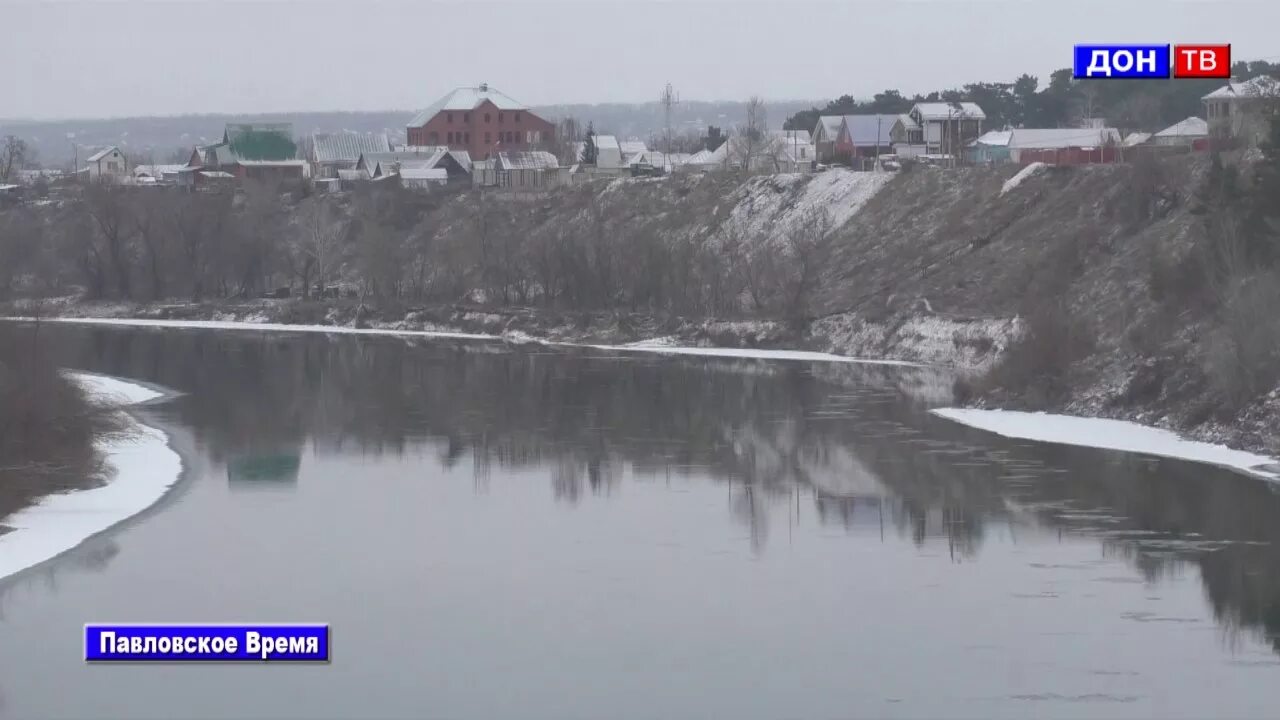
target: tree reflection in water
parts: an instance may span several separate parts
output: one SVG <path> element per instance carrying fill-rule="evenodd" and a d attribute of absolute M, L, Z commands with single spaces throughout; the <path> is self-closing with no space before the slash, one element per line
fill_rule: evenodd
<path fill-rule="evenodd" d="M 1261 632 L 1280 652 L 1280 495 L 1265 482 L 1198 465 L 1064 446 L 1031 445 L 967 429 L 927 415 L 926 406 L 945 397 L 946 373 L 918 368 L 633 355 L 606 357 L 596 350 L 515 350 L 502 344 L 259 333 L 184 332 L 60 327 L 51 331 L 67 364 L 148 380 L 191 393 L 165 410 L 191 429 L 202 451 L 218 462 L 244 467 L 244 458 L 269 457 L 291 482 L 290 464 L 309 442 L 317 452 L 403 453 L 409 448 L 434 447 L 440 465 L 451 467 L 470 457 L 481 489 L 491 466 L 545 469 L 556 499 L 575 504 L 588 494 L 608 495 L 619 483 L 695 475 L 728 483 L 728 511 L 749 530 L 753 549 L 763 551 L 770 537 L 771 508 L 806 500 L 823 524 L 895 534 L 922 546 L 940 538 L 956 562 L 979 558 L 986 533 L 1036 526 L 1100 539 L 1107 552 L 1123 555 L 1150 580 L 1189 564 L 1198 568 L 1215 615 L 1226 629 Z"/>

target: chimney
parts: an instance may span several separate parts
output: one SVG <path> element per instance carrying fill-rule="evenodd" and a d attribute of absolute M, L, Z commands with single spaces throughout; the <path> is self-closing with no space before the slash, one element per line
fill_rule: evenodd
<path fill-rule="evenodd" d="M 479 85 L 479 90 L 482 92 L 486 92 L 488 91 L 488 87 L 487 83 L 483 82 Z"/>

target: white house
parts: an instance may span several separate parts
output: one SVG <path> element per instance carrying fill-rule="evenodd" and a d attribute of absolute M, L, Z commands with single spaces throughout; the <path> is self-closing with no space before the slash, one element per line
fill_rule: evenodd
<path fill-rule="evenodd" d="M 86 166 L 81 172 L 87 172 L 89 180 L 93 182 L 115 182 L 127 177 L 129 173 L 125 156 L 117 146 L 109 146 L 92 154 L 86 161 Z"/>
<path fill-rule="evenodd" d="M 621 146 L 616 137 L 611 135 L 595 135 L 594 140 L 597 152 L 596 167 L 602 170 L 621 170 L 624 166 Z"/>
<path fill-rule="evenodd" d="M 907 145 L 923 145 L 924 154 L 939 154 L 952 155 L 982 134 L 982 121 L 986 119 L 985 112 L 974 102 L 922 102 L 913 106 L 907 115 L 916 128 L 907 130 Z"/>
<path fill-rule="evenodd" d="M 1197 140 L 1207 138 L 1209 134 L 1209 127 L 1207 121 L 1198 117 L 1192 116 L 1151 135 L 1150 142 L 1155 145 L 1191 145 Z"/>
<path fill-rule="evenodd" d="M 1280 102 L 1280 81 L 1268 76 L 1259 76 L 1244 82 L 1232 81 L 1220 88 L 1202 97 L 1205 108 L 1209 133 L 1216 137 L 1235 137 L 1251 144 L 1256 143 L 1269 129 L 1265 118 L 1267 106 Z"/>
<path fill-rule="evenodd" d="M 844 116 L 838 115 L 831 115 L 827 116 L 820 116 L 811 135 L 811 141 L 814 145 L 820 162 L 831 162 L 835 156 L 835 145 L 840 134 Z"/>

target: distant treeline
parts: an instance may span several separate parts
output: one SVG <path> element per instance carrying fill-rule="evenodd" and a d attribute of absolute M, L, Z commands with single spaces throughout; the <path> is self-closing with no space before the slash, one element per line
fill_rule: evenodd
<path fill-rule="evenodd" d="M 859 101 L 847 94 L 820 108 L 814 107 L 787 117 L 785 128 L 812 130 L 821 115 L 906 113 L 917 102 L 942 101 L 950 102 L 969 101 L 977 103 L 988 117 L 983 127 L 1075 127 L 1085 118 L 1105 118 L 1108 125 L 1128 130 L 1156 131 L 1189 117 L 1203 115 L 1202 97 L 1223 85 L 1224 80 L 1073 80 L 1070 68 L 1064 68 L 1051 73 L 1048 84 L 1042 87 L 1037 77 L 1025 73 L 1012 82 L 984 82 L 967 84 L 960 88 L 907 96 L 892 88 L 878 93 L 869 101 Z M 1237 79 L 1244 80 L 1261 75 L 1280 76 L 1280 63 L 1253 61 L 1236 63 L 1231 70 Z"/>

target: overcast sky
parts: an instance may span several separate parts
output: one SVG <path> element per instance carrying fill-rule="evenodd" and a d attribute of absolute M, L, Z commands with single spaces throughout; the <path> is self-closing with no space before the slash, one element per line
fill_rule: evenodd
<path fill-rule="evenodd" d="M 1235 59 L 1280 59 L 1280 0 L 1177 2 L 1169 0 L 1046 0 L 895 2 L 891 0 L 826 2 L 713 0 L 701 2 L 552 2 L 544 0 L 443 2 L 374 0 L 265 2 L 194 0 L 0 1 L 0 67 L 7 68 L 0 95 L 0 118 L 102 117 L 205 112 L 234 113 L 315 110 L 415 109 L 454 87 L 487 82 L 527 104 L 653 100 L 669 80 L 685 99 L 741 99 L 756 93 L 771 99 L 827 99 L 847 92 L 862 98 L 890 86 L 909 94 L 982 80 L 1011 80 L 1024 71 L 1041 76 L 1069 64 L 1074 42 L 1231 42 Z"/>

